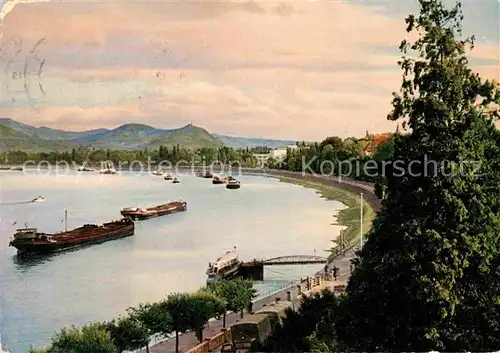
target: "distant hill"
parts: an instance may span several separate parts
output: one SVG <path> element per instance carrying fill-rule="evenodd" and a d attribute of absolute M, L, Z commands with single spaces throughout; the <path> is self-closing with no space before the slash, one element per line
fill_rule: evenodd
<path fill-rule="evenodd" d="M 176 145 L 194 149 L 198 148 L 227 146 L 235 148 L 266 146 L 271 148 L 284 147 L 295 143 L 295 141 L 286 141 L 263 139 L 244 138 L 213 134 L 202 128 L 189 124 L 183 127 L 174 129 L 158 129 L 148 125 L 133 123 L 120 126 L 114 129 L 98 129 L 78 132 L 55 129 L 47 127 L 37 127 L 19 122 L 8 118 L 0 118 L 0 151 L 5 151 L 11 149 L 19 149 L 31 151 L 67 150 L 82 145 L 105 149 L 116 149 L 131 150 L 147 148 L 156 150 L 161 145 L 169 146 Z"/>
<path fill-rule="evenodd" d="M 36 127 L 22 123 L 16 121 L 8 118 L 0 118 L 0 126 L 8 127 L 14 130 L 22 133 L 28 136 L 37 138 L 45 140 L 69 140 L 77 138 L 81 138 L 92 135 L 105 133 L 110 130 L 105 129 L 101 129 L 78 132 L 59 130 L 46 127 Z"/>
<path fill-rule="evenodd" d="M 59 141 L 55 141 L 45 140 L 39 138 L 35 136 L 30 136 L 20 131 L 14 129 L 10 127 L 0 124 L 0 151 L 4 151 L 14 149 L 21 149 L 27 151 L 49 151 L 53 150 L 62 149 L 65 147 L 64 144 Z"/>
<path fill-rule="evenodd" d="M 254 147 L 265 146 L 271 148 L 278 148 L 296 144 L 296 141 L 286 140 L 282 140 L 260 139 L 253 138 L 235 137 L 231 136 L 214 134 L 223 144 L 229 147 L 236 148 L 244 148 L 248 147 L 250 148 Z"/>

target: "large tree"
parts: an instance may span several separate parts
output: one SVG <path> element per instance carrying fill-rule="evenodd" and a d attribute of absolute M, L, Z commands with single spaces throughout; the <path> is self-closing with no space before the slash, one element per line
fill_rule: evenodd
<path fill-rule="evenodd" d="M 161 305 L 166 311 L 172 319 L 172 328 L 175 333 L 176 337 L 176 347 L 175 349 L 176 353 L 179 352 L 179 335 L 185 332 L 191 328 L 191 310 L 192 306 L 191 303 L 190 294 L 184 293 L 171 293 L 167 298 Z"/>
<path fill-rule="evenodd" d="M 53 338 L 51 346 L 46 352 L 51 353 L 117 353 L 118 351 L 112 340 L 110 333 L 103 328 L 103 324 L 91 324 L 80 327 L 72 327 L 68 329 L 63 329 Z"/>
<path fill-rule="evenodd" d="M 395 137 L 392 156 L 393 168 L 387 169 L 387 196 L 358 259 L 347 289 L 347 296 L 337 315 L 336 330 L 345 350 L 368 351 L 396 351 L 463 350 L 482 351 L 500 349 L 499 275 L 500 193 L 499 163 L 500 159 L 498 134 L 492 121 L 497 116 L 500 94 L 497 83 L 482 80 L 467 67 L 466 51 L 473 42 L 473 38 L 460 40 L 461 4 L 447 10 L 440 0 L 420 0 L 420 15 L 407 17 L 408 32 L 416 31 L 420 36 L 414 43 L 402 42 L 403 59 L 399 63 L 403 71 L 401 94 L 395 94 L 390 120 L 404 120 L 411 134 Z M 418 55 L 410 57 L 410 50 Z"/>
<path fill-rule="evenodd" d="M 225 312 L 225 301 L 214 294 L 200 289 L 199 291 L 189 295 L 189 309 L 190 307 L 189 323 L 190 327 L 195 333 L 201 343 L 203 340 L 203 329 L 208 323 L 209 319 L 220 315 Z"/>
<path fill-rule="evenodd" d="M 120 318 L 104 324 L 105 328 L 109 332 L 114 343 L 119 353 L 126 351 L 132 351 L 146 347 L 148 352 L 149 350 L 148 346 L 150 338 L 150 332 L 144 324 L 136 318 L 128 316 Z"/>
<path fill-rule="evenodd" d="M 241 318 L 243 318 L 243 309 L 247 308 L 250 303 L 256 296 L 256 291 L 253 286 L 253 282 L 247 279 L 238 278 L 234 279 L 224 280 L 215 283 L 207 287 L 207 290 L 211 292 L 224 301 L 225 306 L 225 310 L 223 314 L 223 329 L 226 325 L 226 311 L 241 312 Z"/>

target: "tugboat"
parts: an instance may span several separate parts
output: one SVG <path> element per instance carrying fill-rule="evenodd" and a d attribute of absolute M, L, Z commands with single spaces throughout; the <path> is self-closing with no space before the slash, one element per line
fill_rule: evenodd
<path fill-rule="evenodd" d="M 172 180 L 172 183 L 176 184 L 180 183 L 180 180 L 176 177 L 175 176 Z"/>
<path fill-rule="evenodd" d="M 238 272 L 241 263 L 236 252 L 235 253 L 236 247 L 234 247 L 234 250 L 226 252 L 223 256 L 219 257 L 214 263 L 209 263 L 209 266 L 206 272 L 208 276 L 207 281 L 206 280 L 207 285 L 214 283 L 223 279 L 234 277 Z"/>
<path fill-rule="evenodd" d="M 170 174 L 166 174 L 168 175 L 164 176 L 164 180 L 168 180 L 166 181 L 171 180 L 173 179 L 173 176 Z"/>
<path fill-rule="evenodd" d="M 45 201 L 45 199 L 41 196 L 39 196 L 35 198 L 30 202 L 35 203 L 40 203 Z"/>
<path fill-rule="evenodd" d="M 232 179 L 228 181 L 226 187 L 228 189 L 239 189 L 240 187 L 240 182 L 234 179 Z"/>
<path fill-rule="evenodd" d="M 161 205 L 144 209 L 135 207 L 133 208 L 125 208 L 121 210 L 121 216 L 134 220 L 142 220 L 146 219 L 175 213 L 185 211 L 187 210 L 187 202 L 180 200 L 178 201 L 168 202 L 168 203 Z"/>
<path fill-rule="evenodd" d="M 105 223 L 101 225 L 91 224 L 86 224 L 79 228 L 69 231 L 51 234 L 39 232 L 37 228 L 28 228 L 25 222 L 26 229 L 17 229 L 9 245 L 17 248 L 17 254 L 20 255 L 26 253 L 49 253 L 61 251 L 93 244 L 103 243 L 103 242 L 133 235 L 135 230 L 133 221 L 129 219 L 122 219 L 122 220 Z"/>

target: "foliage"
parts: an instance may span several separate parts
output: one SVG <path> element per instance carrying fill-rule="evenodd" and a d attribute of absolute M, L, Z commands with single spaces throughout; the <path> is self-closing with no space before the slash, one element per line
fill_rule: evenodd
<path fill-rule="evenodd" d="M 317 293 L 313 296 L 309 297 L 303 297 L 301 305 L 297 312 L 288 309 L 282 323 L 276 328 L 266 342 L 264 349 L 265 352 L 310 352 L 312 340 L 310 338 L 316 328 L 319 320 L 325 312 L 334 311 L 337 305 L 337 301 L 334 295 L 331 291 L 326 290 L 321 293 Z"/>
<path fill-rule="evenodd" d="M 97 353 L 117 353 L 118 351 L 114 345 L 109 332 L 104 329 L 101 324 L 90 324 L 78 328 L 74 326 L 68 329 L 64 328 L 53 338 L 51 346 L 46 353 L 86 353 L 90 352 Z"/>
<path fill-rule="evenodd" d="M 250 149 L 234 149 L 226 147 L 190 149 L 177 145 L 168 146 L 164 145 L 160 145 L 158 149 L 126 150 L 107 150 L 82 146 L 74 148 L 70 151 L 32 152 L 20 150 L 11 150 L 7 152 L 0 152 L 0 161 L 6 164 L 21 164 L 28 161 L 35 162 L 46 161 L 52 164 L 69 165 L 69 166 L 80 165 L 84 163 L 88 166 L 99 165 L 104 162 L 112 162 L 115 167 L 120 166 L 126 166 L 135 161 L 146 163 L 150 162 L 153 167 L 163 162 L 164 167 L 168 166 L 168 162 L 175 165 L 181 161 L 188 164 L 203 165 L 203 163 L 208 166 L 217 161 L 226 164 L 232 163 L 236 166 L 249 167 L 253 167 L 257 166 L 257 160 L 252 154 L 262 151 L 261 147 Z"/>
<path fill-rule="evenodd" d="M 207 290 L 211 292 L 223 300 L 225 305 L 224 318 L 223 322 L 225 327 L 225 311 L 231 311 L 236 312 L 241 311 L 248 306 L 251 301 L 257 296 L 256 291 L 253 286 L 253 282 L 247 279 L 237 278 L 235 279 L 219 281 L 207 287 Z"/>
<path fill-rule="evenodd" d="M 203 340 L 203 329 L 210 318 L 217 316 L 225 312 L 225 304 L 223 300 L 212 293 L 202 290 L 199 291 L 189 296 L 189 320 L 190 328 L 196 332 L 199 340 L 201 343 Z"/>
<path fill-rule="evenodd" d="M 142 322 L 133 317 L 125 317 L 106 323 L 106 330 L 110 333 L 112 340 L 118 351 L 120 353 L 124 351 L 130 351 L 145 347 L 149 344 L 150 331 L 145 326 Z"/>
<path fill-rule="evenodd" d="M 175 331 L 176 337 L 176 352 L 180 351 L 179 350 L 179 333 L 184 333 L 193 326 L 191 320 L 191 315 L 192 307 L 191 298 L 189 294 L 183 293 L 173 293 L 175 294 L 170 294 L 167 298 L 161 305 L 169 314 L 172 320 L 172 330 Z"/>
<path fill-rule="evenodd" d="M 419 17 L 411 15 L 407 18 L 408 31 L 418 30 L 421 36 L 415 43 L 402 42 L 401 48 L 404 53 L 412 49 L 420 55 L 416 60 L 405 56 L 400 63 L 404 73 L 401 94 L 394 96 L 391 120 L 404 119 L 412 134 L 395 137 L 392 161 L 403 161 L 406 171 L 402 176 L 396 168 L 391 168 L 387 176 L 387 195 L 358 260 L 347 289 L 347 296 L 338 309 L 335 322 L 336 335 L 343 350 L 360 351 L 488 351 L 500 349 L 499 266 L 500 194 L 498 188 L 500 181 L 500 143 L 491 119 L 499 110 L 491 108 L 491 102 L 500 103 L 500 92 L 493 83 L 482 80 L 468 69 L 464 52 L 472 40 L 456 40 L 462 18 L 459 4 L 449 11 L 439 0 L 420 0 L 421 10 Z M 426 172 L 426 161 L 434 161 L 436 168 Z M 482 166 L 479 174 L 476 170 L 477 162 Z M 474 161 L 473 166 L 460 161 Z"/>
<path fill-rule="evenodd" d="M 163 301 L 156 303 L 152 303 L 142 304 L 135 308 L 129 308 L 128 311 L 131 318 L 140 322 L 145 329 L 149 331 L 150 334 L 158 334 L 168 335 L 173 329 L 173 320 L 171 316 L 169 311 L 165 309 Z"/>

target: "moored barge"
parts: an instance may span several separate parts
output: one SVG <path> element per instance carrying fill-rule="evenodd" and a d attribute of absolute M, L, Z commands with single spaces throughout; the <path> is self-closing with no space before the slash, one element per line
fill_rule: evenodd
<path fill-rule="evenodd" d="M 180 200 L 182 201 L 175 201 L 166 203 L 168 204 L 159 205 L 154 207 L 146 208 L 139 208 L 135 207 L 129 208 L 125 208 L 121 210 L 121 215 L 127 218 L 134 220 L 142 220 L 146 219 L 175 213 L 185 211 L 187 210 L 187 202 Z"/>
<path fill-rule="evenodd" d="M 51 234 L 39 232 L 37 228 L 30 228 L 18 229 L 8 245 L 17 248 L 17 254 L 34 253 L 50 253 L 93 244 L 103 243 L 103 242 L 133 235 L 135 228 L 134 223 L 128 219 L 122 219 L 122 220 L 105 223 L 99 226 L 95 224 L 87 224 L 73 230 Z"/>

